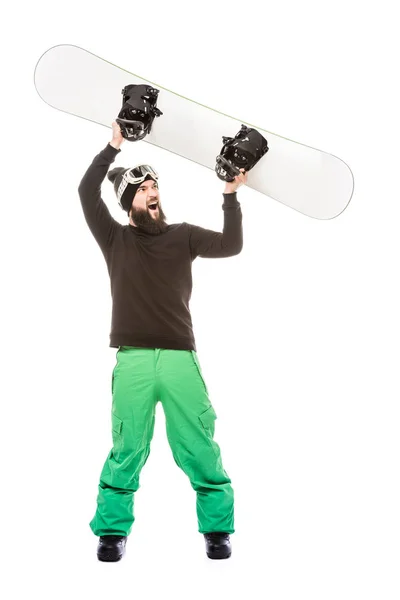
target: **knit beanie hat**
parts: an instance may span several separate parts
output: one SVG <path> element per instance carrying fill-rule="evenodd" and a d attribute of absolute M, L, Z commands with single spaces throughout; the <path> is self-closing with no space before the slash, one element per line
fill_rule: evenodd
<path fill-rule="evenodd" d="M 125 172 L 131 170 L 121 167 L 116 167 L 108 172 L 107 175 L 108 179 L 113 183 L 115 192 L 121 208 L 127 212 L 128 216 L 131 209 L 133 200 L 137 190 L 143 183 L 134 184 L 128 183 L 125 190 L 120 198 L 118 198 L 118 193 L 119 187 L 122 181 L 123 175 Z M 148 174 L 145 179 L 146 180 L 150 179 L 155 180 Z"/>

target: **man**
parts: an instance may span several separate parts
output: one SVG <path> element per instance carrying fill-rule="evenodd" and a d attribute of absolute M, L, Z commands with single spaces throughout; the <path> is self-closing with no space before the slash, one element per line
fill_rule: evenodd
<path fill-rule="evenodd" d="M 96 555 L 100 561 L 115 561 L 121 558 L 134 521 L 134 493 L 138 490 L 140 473 L 148 457 L 154 430 L 156 404 L 160 399 L 165 414 L 167 438 L 177 465 L 186 473 L 197 496 L 198 531 L 204 535 L 208 558 L 228 558 L 231 554 L 230 534 L 234 532 L 234 494 L 230 479 L 222 465 L 220 448 L 213 438 L 216 414 L 210 400 L 197 355 L 189 306 L 192 288 L 191 265 L 196 256 L 207 258 L 231 257 L 239 254 L 243 244 L 241 207 L 236 197 L 236 189 L 248 180 L 244 171 L 232 182 L 226 182 L 223 205 L 224 219 L 223 234 L 186 223 L 168 225 L 161 204 L 157 172 L 147 164 L 132 169 L 116 168 L 108 173 L 108 178 L 113 182 L 118 201 L 129 217 L 129 224 L 123 226 L 112 218 L 100 194 L 101 185 L 124 140 L 118 124 L 114 121 L 112 141 L 93 160 L 79 186 L 79 194 L 86 221 L 105 258 L 110 278 L 113 303 L 110 347 L 118 348 L 111 386 L 112 394 L 111 418 L 113 446 L 106 459 L 100 476 L 96 512 L 90 524 L 93 533 L 100 537 Z"/>

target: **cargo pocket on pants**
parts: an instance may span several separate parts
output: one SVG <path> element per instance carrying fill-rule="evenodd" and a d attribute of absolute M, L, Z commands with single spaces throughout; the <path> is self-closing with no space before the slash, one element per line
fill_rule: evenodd
<path fill-rule="evenodd" d="M 217 448 L 215 447 L 215 443 L 213 439 L 215 430 L 215 420 L 217 416 L 213 407 L 211 406 L 205 411 L 199 415 L 199 419 L 204 430 L 205 430 L 207 439 L 213 450 L 215 455 L 218 456 Z"/>
<path fill-rule="evenodd" d="M 211 447 L 214 453 L 217 458 L 219 456 L 218 447 L 213 439 L 215 431 L 215 420 L 217 416 L 214 409 L 212 405 L 198 417 L 201 423 L 201 425 L 205 431 L 207 440 Z"/>
<path fill-rule="evenodd" d="M 113 412 L 111 413 L 112 419 L 112 430 L 113 450 L 113 454 L 117 462 L 119 461 L 122 448 L 122 427 L 123 421 Z"/>

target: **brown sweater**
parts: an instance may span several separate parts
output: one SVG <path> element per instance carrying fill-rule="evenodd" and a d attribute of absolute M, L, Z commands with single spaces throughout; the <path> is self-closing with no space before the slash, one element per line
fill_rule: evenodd
<path fill-rule="evenodd" d="M 191 350 L 196 350 L 189 304 L 192 291 L 192 262 L 198 256 L 205 258 L 217 258 L 230 257 L 240 253 L 243 245 L 242 214 L 236 193 L 223 194 L 224 201 L 223 205 L 224 221 L 222 233 L 202 228 L 185 222 L 169 225 L 167 231 L 158 235 L 149 235 L 130 224 L 122 225 L 113 218 L 101 197 L 101 185 L 111 165 L 120 151 L 108 145 L 95 157 L 82 179 L 78 189 L 85 219 L 105 258 L 110 278 L 112 301 L 112 317 L 109 347 L 129 346 Z"/>

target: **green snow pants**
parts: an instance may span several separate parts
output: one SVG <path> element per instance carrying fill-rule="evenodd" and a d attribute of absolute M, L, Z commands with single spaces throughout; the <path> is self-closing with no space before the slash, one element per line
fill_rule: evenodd
<path fill-rule="evenodd" d="M 196 508 L 199 533 L 217 531 L 234 533 L 234 494 L 230 479 L 223 467 L 219 445 L 213 439 L 216 414 L 211 404 L 196 351 L 120 346 L 116 354 L 117 361 L 112 374 L 112 405 L 111 414 L 113 446 L 106 459 L 101 472 L 98 490 L 96 513 L 90 523 L 94 535 L 129 535 L 134 521 L 134 493 L 138 490 L 140 473 L 148 458 L 154 430 L 156 403 L 161 400 L 165 417 L 167 438 L 176 464 L 186 473 L 196 494 Z"/>

